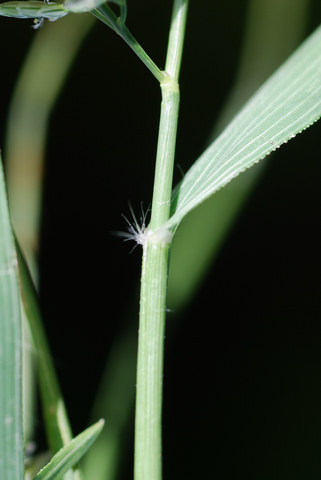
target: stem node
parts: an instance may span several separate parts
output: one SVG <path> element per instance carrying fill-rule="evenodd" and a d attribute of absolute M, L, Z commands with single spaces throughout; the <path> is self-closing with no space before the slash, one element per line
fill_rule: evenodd
<path fill-rule="evenodd" d="M 160 72 L 160 83 L 162 94 L 162 99 L 152 208 L 150 225 L 144 232 L 142 275 L 141 279 L 140 320 L 137 371 L 136 413 L 135 426 L 135 480 L 161 480 L 162 476 L 161 454 L 162 450 L 161 431 L 163 361 L 164 334 L 166 307 L 166 297 L 169 251 L 173 233 L 164 226 L 169 217 L 178 115 L 180 94 L 178 80 L 182 51 L 188 0 L 174 0 L 172 20 L 169 38 L 165 71 Z"/>

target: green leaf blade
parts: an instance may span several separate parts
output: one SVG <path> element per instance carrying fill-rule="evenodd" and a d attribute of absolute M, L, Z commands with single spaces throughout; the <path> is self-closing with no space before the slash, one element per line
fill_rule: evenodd
<path fill-rule="evenodd" d="M 321 28 L 319 27 L 303 44 L 258 91 L 223 132 L 200 157 L 191 168 L 173 194 L 172 207 L 172 215 L 166 224 L 166 228 L 172 228 L 179 224 L 183 217 L 190 211 L 242 172 L 256 163 L 319 119 L 321 115 Z"/>
<path fill-rule="evenodd" d="M 12 1 L 0 3 L 0 16 L 12 17 L 21 19 L 32 18 L 37 18 L 39 17 L 46 18 L 52 21 L 67 15 L 68 11 L 62 4 L 52 2 L 44 3 L 43 1 L 33 0 L 28 1 Z"/>
<path fill-rule="evenodd" d="M 104 425 L 104 420 L 99 420 L 97 423 L 88 428 L 76 437 L 68 444 L 56 453 L 52 458 L 48 464 L 37 473 L 33 480 L 52 480 L 66 472 L 76 464 L 92 444 L 100 433 Z"/>
<path fill-rule="evenodd" d="M 9 216 L 2 166 L 0 157 L 0 476 L 1 480 L 23 480 L 24 475 L 23 458 L 22 394 L 21 355 L 22 357 L 21 346 L 22 342 L 21 335 L 20 299 L 18 280 L 17 263 Z"/>

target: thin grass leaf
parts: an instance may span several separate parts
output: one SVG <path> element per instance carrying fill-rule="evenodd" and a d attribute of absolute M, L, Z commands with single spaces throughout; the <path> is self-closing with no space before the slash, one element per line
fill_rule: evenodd
<path fill-rule="evenodd" d="M 61 475 L 74 466 L 78 462 L 95 440 L 100 433 L 104 425 L 104 420 L 99 420 L 98 422 L 84 431 L 76 437 L 67 445 L 54 455 L 48 464 L 36 474 L 33 480 L 53 480 L 59 475 Z"/>
<path fill-rule="evenodd" d="M 67 15 L 68 11 L 62 4 L 51 2 L 46 3 L 42 1 L 33 0 L 29 1 L 12 1 L 0 3 L 0 16 L 10 17 L 22 19 L 31 18 L 45 18 L 53 21 L 66 15 Z"/>
<path fill-rule="evenodd" d="M 218 138 L 209 147 L 194 164 L 173 193 L 172 206 L 172 216 L 164 225 L 168 228 L 175 228 L 186 214 L 242 172 L 260 160 L 310 126 L 321 117 L 321 27 L 319 27 L 276 72 L 261 88 L 252 98 Z"/>
<path fill-rule="evenodd" d="M 2 165 L 0 156 L 0 480 L 23 480 L 24 475 L 23 458 L 22 394 L 22 381 L 21 368 L 22 349 L 20 300 L 17 269 L 17 262 L 9 217 Z"/>
<path fill-rule="evenodd" d="M 25 260 L 23 256 L 18 242 L 16 240 L 16 249 L 18 258 L 20 277 L 22 302 L 29 326 L 32 338 L 37 354 L 38 361 L 37 363 L 40 392 L 43 412 L 48 443 L 51 451 L 55 453 L 72 441 L 72 433 L 69 420 L 52 359 L 43 325 L 37 294 L 34 286 Z M 81 480 L 82 476 L 78 467 L 71 470 L 66 473 L 64 480 Z"/>

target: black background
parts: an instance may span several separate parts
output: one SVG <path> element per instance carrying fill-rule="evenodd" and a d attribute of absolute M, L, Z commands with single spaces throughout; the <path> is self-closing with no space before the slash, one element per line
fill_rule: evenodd
<path fill-rule="evenodd" d="M 182 318 L 169 314 L 170 329 L 166 341 L 164 387 L 164 478 L 178 478 L 317 479 L 321 472 L 321 419 L 320 232 L 321 128 L 319 123 L 282 148 L 268 160 L 269 166 L 238 219 L 204 285 Z M 97 23 L 82 47 L 51 118 L 46 164 L 40 260 L 40 291 L 45 323 L 73 427 L 76 433 L 85 428 L 104 364 L 115 336 L 130 323 L 137 324 L 140 253 L 111 235 L 111 231 L 125 229 L 121 213 L 128 214 L 128 200 L 138 211 L 141 200 L 146 206 L 150 202 L 158 121 L 160 94 L 157 82 L 120 39 L 102 24 Z M 191 1 L 181 78 L 181 108 L 176 159 L 185 172 L 200 153 L 232 83 L 242 38 L 246 1 L 219 2 Z M 0 19 L 1 79 L 0 108 L 1 141 L 3 145 L 5 118 L 16 75 L 35 32 L 27 22 Z M 157 64 L 163 65 L 172 1 L 137 1 L 129 3 L 129 27 Z M 314 1 L 307 33 L 317 26 L 321 18 L 320 6 Z M 127 465 L 123 465 L 123 478 L 131 478 L 131 456 L 129 452 Z"/>

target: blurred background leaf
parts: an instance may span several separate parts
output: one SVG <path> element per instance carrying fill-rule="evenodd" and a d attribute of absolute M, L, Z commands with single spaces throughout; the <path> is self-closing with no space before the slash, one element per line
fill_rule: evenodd
<path fill-rule="evenodd" d="M 94 21 L 90 15 L 70 15 L 62 21 L 53 24 L 49 24 L 38 32 L 31 45 L 18 78 L 13 94 L 7 119 L 7 132 L 5 150 L 8 181 L 8 190 L 11 216 L 15 230 L 35 282 L 37 282 L 37 255 L 39 243 L 39 227 L 41 211 L 43 174 L 44 170 L 44 160 L 48 126 L 51 113 L 79 48 Z"/>
<path fill-rule="evenodd" d="M 303 38 L 311 5 L 309 1 L 273 0 L 250 0 L 248 4 L 245 22 L 244 36 L 234 83 L 215 125 L 209 142 L 213 140 L 223 129 L 243 105 L 260 86 L 296 48 Z M 170 268 L 168 295 L 169 306 L 176 311 L 189 304 L 197 291 L 200 283 L 208 271 L 219 251 L 223 242 L 238 214 L 261 176 L 266 162 L 261 162 L 228 185 L 202 204 L 183 221 L 174 238 Z"/>

